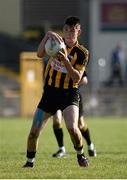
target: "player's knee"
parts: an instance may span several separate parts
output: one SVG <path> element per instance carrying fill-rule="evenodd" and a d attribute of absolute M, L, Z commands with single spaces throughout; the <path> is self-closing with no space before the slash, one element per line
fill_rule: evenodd
<path fill-rule="evenodd" d="M 67 128 L 70 134 L 76 134 L 77 132 L 77 127 L 73 126 L 71 126 L 67 127 Z"/>
<path fill-rule="evenodd" d="M 62 128 L 62 124 L 58 122 L 54 122 L 56 123 L 53 123 L 53 128 L 55 129 Z"/>
<path fill-rule="evenodd" d="M 30 140 L 35 139 L 37 139 L 39 135 L 39 133 L 35 132 L 30 132 L 28 139 Z"/>
<path fill-rule="evenodd" d="M 81 120 L 78 122 L 78 126 L 80 130 L 83 129 L 87 129 L 87 125 L 83 119 L 81 122 Z"/>
<path fill-rule="evenodd" d="M 62 128 L 62 126 L 61 119 L 57 117 L 53 118 L 53 128 L 55 129 Z"/>
<path fill-rule="evenodd" d="M 86 124 L 84 125 L 80 124 L 79 127 L 80 130 L 85 129 L 87 129 L 87 125 Z"/>

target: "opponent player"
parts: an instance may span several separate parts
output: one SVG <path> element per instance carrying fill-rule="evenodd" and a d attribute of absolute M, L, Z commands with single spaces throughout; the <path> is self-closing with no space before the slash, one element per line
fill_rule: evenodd
<path fill-rule="evenodd" d="M 33 167 L 34 165 L 35 156 L 37 149 L 37 145 L 39 136 L 41 131 L 44 127 L 47 120 L 59 110 L 59 109 L 63 111 L 63 116 L 74 147 L 77 153 L 77 158 L 79 165 L 85 167 L 89 165 L 88 159 L 85 157 L 83 147 L 82 136 L 80 131 L 78 127 L 79 107 L 79 92 L 78 85 L 81 79 L 88 62 L 88 50 L 82 46 L 78 43 L 77 39 L 81 32 L 81 28 L 80 21 L 78 17 L 68 17 L 65 22 L 63 27 L 64 41 L 66 45 L 66 49 L 64 49 L 64 52 L 60 52 L 56 58 L 50 56 L 45 72 L 45 82 L 44 91 L 35 113 L 32 126 L 28 137 L 27 148 L 27 159 L 26 163 L 23 167 Z M 52 31 L 48 31 L 42 40 L 39 46 L 37 53 L 38 57 L 44 57 L 45 53 L 45 44 L 48 38 L 53 38 L 59 41 L 59 42 L 63 42 L 63 39 L 59 35 Z"/>
<path fill-rule="evenodd" d="M 59 109 L 53 117 L 53 128 L 54 132 L 57 142 L 59 148 L 57 152 L 53 154 L 53 157 L 63 157 L 65 155 L 66 151 L 64 146 L 63 135 L 64 137 L 62 126 L 62 111 L 60 110 Z M 96 151 L 94 147 L 94 145 L 91 140 L 90 133 L 89 129 L 85 121 L 84 120 L 83 109 L 83 105 L 81 93 L 79 92 L 80 97 L 79 106 L 79 118 L 78 125 L 82 135 L 86 141 L 88 148 L 88 152 L 89 156 L 96 157 Z M 80 88 L 82 85 L 86 85 L 88 81 L 85 70 L 82 78 L 80 82 Z"/>

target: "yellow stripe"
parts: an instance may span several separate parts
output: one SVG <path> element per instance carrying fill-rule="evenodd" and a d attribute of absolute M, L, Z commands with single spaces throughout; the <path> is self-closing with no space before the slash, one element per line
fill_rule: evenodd
<path fill-rule="evenodd" d="M 83 65 L 76 64 L 76 66 L 75 66 L 77 70 L 82 71 L 86 70 L 85 69 L 85 66 Z"/>
<path fill-rule="evenodd" d="M 67 74 L 64 81 L 64 89 L 66 89 L 70 86 L 69 85 L 70 76 Z"/>
<path fill-rule="evenodd" d="M 72 48 L 68 48 L 67 51 L 68 56 L 69 55 L 73 48 L 72 46 Z"/>
<path fill-rule="evenodd" d="M 52 77 L 54 69 L 53 70 L 52 66 L 49 72 L 49 77 L 48 84 L 51 85 L 52 83 Z"/>
<path fill-rule="evenodd" d="M 51 63 L 53 59 L 52 56 L 50 59 L 49 57 L 48 64 L 46 65 L 45 74 L 44 72 L 45 76 L 46 79 L 50 66 Z"/>
<path fill-rule="evenodd" d="M 56 77 L 55 87 L 57 87 L 57 89 L 60 85 L 60 81 L 61 75 L 62 73 L 59 71 L 58 70 Z"/>
<path fill-rule="evenodd" d="M 45 73 L 45 77 L 46 79 L 50 66 L 49 62 L 46 67 L 45 71 L 44 75 Z"/>
<path fill-rule="evenodd" d="M 73 88 L 77 88 L 78 87 L 78 83 L 73 83 Z"/>
<path fill-rule="evenodd" d="M 76 63 L 77 57 L 77 53 L 75 53 L 73 59 L 71 59 L 71 64 L 74 65 L 75 61 Z"/>

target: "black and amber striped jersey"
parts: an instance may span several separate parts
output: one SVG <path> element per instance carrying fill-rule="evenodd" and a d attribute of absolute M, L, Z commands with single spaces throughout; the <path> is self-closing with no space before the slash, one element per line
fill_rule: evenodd
<path fill-rule="evenodd" d="M 58 88 L 68 89 L 71 88 L 78 88 L 78 84 L 73 82 L 73 81 L 67 71 L 66 67 L 65 67 L 63 62 L 56 58 L 50 57 L 48 61 L 48 63 L 45 70 L 45 84 L 51 86 Z M 80 45 L 77 41 L 76 45 L 71 48 L 69 48 L 67 47 L 68 58 L 72 66 L 76 69 L 81 71 L 85 71 L 87 66 L 89 53 L 87 49 L 84 46 Z"/>

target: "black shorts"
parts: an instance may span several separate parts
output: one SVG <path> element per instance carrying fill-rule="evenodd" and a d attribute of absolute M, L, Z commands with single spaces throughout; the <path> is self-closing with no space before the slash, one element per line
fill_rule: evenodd
<path fill-rule="evenodd" d="M 67 89 L 61 89 L 50 86 L 45 86 L 44 88 L 44 92 L 40 101 L 38 105 L 38 109 L 39 108 L 48 113 L 55 114 L 58 109 L 59 111 L 59 109 L 63 111 L 64 109 L 70 105 L 74 105 L 79 106 L 79 90 L 77 88 Z"/>

